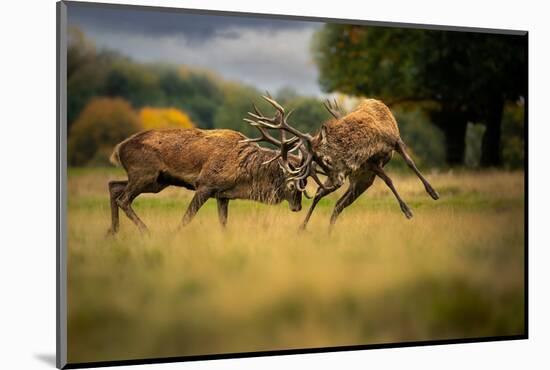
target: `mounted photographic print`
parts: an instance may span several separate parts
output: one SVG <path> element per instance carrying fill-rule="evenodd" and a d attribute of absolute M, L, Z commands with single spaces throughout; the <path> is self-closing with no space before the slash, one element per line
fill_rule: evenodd
<path fill-rule="evenodd" d="M 527 167 L 527 32 L 285 16 L 77 2 L 58 2 L 58 367 L 96 366 L 516 339 L 527 339 L 526 171 Z"/>

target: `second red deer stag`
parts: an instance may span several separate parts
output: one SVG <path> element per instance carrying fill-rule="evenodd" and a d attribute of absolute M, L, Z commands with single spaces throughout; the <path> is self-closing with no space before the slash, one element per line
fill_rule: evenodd
<path fill-rule="evenodd" d="M 349 187 L 336 203 L 329 223 L 333 225 L 341 211 L 351 204 L 372 185 L 376 177 L 382 179 L 396 197 L 402 211 L 408 219 L 413 217 L 412 212 L 397 191 L 392 181 L 383 168 L 392 157 L 394 151 L 400 154 L 408 165 L 420 179 L 429 195 L 436 200 L 440 197 L 420 172 L 406 150 L 395 119 L 388 107 L 380 101 L 373 99 L 366 99 L 352 112 L 343 116 L 336 104 L 328 103 L 324 105 L 334 118 L 323 124 L 316 136 L 302 133 L 290 126 L 286 120 L 281 121 L 277 118 L 286 116 L 284 108 L 270 97 L 263 97 L 275 107 L 278 113 L 274 119 L 255 113 L 249 113 L 254 119 L 254 125 L 268 129 L 278 130 L 302 138 L 299 146 L 293 148 L 301 158 L 302 164 L 298 170 L 287 166 L 283 167 L 288 175 L 288 181 L 294 181 L 298 189 L 304 191 L 303 181 L 310 176 L 319 186 L 315 196 L 301 228 L 305 228 L 313 211 L 320 199 L 341 187 L 345 179 L 349 179 Z M 320 182 L 318 174 L 328 176 L 324 183 Z"/>

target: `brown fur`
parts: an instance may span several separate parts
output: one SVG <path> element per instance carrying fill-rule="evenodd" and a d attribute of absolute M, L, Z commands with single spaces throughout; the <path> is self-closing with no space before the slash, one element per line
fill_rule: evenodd
<path fill-rule="evenodd" d="M 375 158 L 385 158 L 391 155 L 400 137 L 398 127 L 395 119 L 386 105 L 376 99 L 366 99 L 356 109 L 339 119 L 333 119 L 324 124 L 326 140 L 319 138 L 313 148 L 319 156 L 331 162 L 333 168 L 347 176 L 356 171 L 365 163 Z"/>
<path fill-rule="evenodd" d="M 184 187 L 197 192 L 184 218 L 184 223 L 188 223 L 200 207 L 208 198 L 217 198 L 220 212 L 220 221 L 224 224 L 227 217 L 227 201 L 233 199 L 248 199 L 275 205 L 286 199 L 294 212 L 301 208 L 301 193 L 288 189 L 285 185 L 285 176 L 276 161 L 264 165 L 263 163 L 274 157 L 278 152 L 250 143 L 242 142 L 246 137 L 240 133 L 230 130 L 202 130 L 192 129 L 152 130 L 133 135 L 116 146 L 111 157 L 113 164 L 122 164 L 128 175 L 128 182 L 123 189 L 118 181 L 118 191 L 111 189 L 111 205 L 117 209 L 112 211 L 113 221 L 111 232 L 118 231 L 118 207 L 122 208 L 141 230 L 146 228 L 131 208 L 130 203 L 138 194 L 146 192 L 158 192 L 170 185 Z"/>
<path fill-rule="evenodd" d="M 391 180 L 382 169 L 392 157 L 394 150 L 401 154 L 409 166 L 418 176 L 433 199 L 440 197 L 418 170 L 410 157 L 406 152 L 404 144 L 401 140 L 396 120 L 387 106 L 380 101 L 373 99 L 366 99 L 359 104 L 355 110 L 337 119 L 333 119 L 325 123 L 314 139 L 313 150 L 317 158 L 330 168 L 326 185 L 326 189 L 319 188 L 302 226 L 304 229 L 318 201 L 341 186 L 346 178 L 349 178 L 349 188 L 337 202 L 331 218 L 331 225 L 335 222 L 342 210 L 351 204 L 372 185 L 375 177 L 381 178 L 394 194 L 407 218 L 412 218 L 412 212 L 406 204 L 400 197 Z"/>

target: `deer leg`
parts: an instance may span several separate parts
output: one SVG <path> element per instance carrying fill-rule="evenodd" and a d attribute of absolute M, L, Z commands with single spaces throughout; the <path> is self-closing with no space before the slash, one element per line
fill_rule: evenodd
<path fill-rule="evenodd" d="M 402 199 L 398 193 L 391 179 L 380 166 L 377 165 L 372 167 L 373 172 L 384 181 L 391 190 L 398 201 L 402 211 L 408 219 L 412 218 L 413 216 L 412 212 L 406 203 Z"/>
<path fill-rule="evenodd" d="M 330 223 L 331 228 L 335 224 L 336 220 L 341 212 L 350 205 L 362 194 L 371 186 L 375 178 L 375 174 L 371 174 L 357 182 L 351 182 L 349 187 L 341 198 L 337 202 L 331 216 Z"/>
<path fill-rule="evenodd" d="M 112 181 L 108 183 L 110 196 L 111 218 L 111 226 L 107 233 L 110 235 L 117 233 L 119 229 L 119 207 L 116 201 L 120 195 L 124 192 L 124 190 L 128 183 L 128 181 Z"/>
<path fill-rule="evenodd" d="M 210 190 L 203 189 L 199 188 L 195 193 L 194 197 L 193 197 L 191 202 L 187 209 L 185 214 L 181 222 L 182 227 L 186 225 L 191 221 L 198 211 L 206 201 L 210 198 L 211 194 L 212 194 Z"/>
<path fill-rule="evenodd" d="M 321 199 L 327 195 L 335 191 L 336 189 L 331 186 L 330 180 L 328 180 L 325 184 L 326 189 L 319 186 L 312 202 L 312 203 L 304 220 L 300 227 L 300 230 L 305 230 L 311 216 L 317 204 L 320 200 Z"/>
<path fill-rule="evenodd" d="M 439 195 L 437 192 L 425 178 L 418 169 L 415 164 L 411 157 L 410 157 L 406 151 L 404 143 L 400 139 L 396 145 L 395 149 L 403 158 L 407 164 L 415 173 L 419 178 L 423 184 L 425 188 L 427 193 L 435 200 L 439 199 Z"/>
<path fill-rule="evenodd" d="M 168 186 L 165 184 L 160 184 L 156 181 L 157 175 L 151 178 L 142 178 L 138 180 L 129 179 L 128 183 L 123 192 L 115 201 L 118 205 L 125 213 L 128 217 L 139 229 L 142 233 L 148 231 L 147 227 L 137 215 L 131 206 L 134 199 L 141 193 L 157 193 Z"/>
<path fill-rule="evenodd" d="M 229 199 L 225 198 L 217 198 L 217 204 L 219 221 L 223 228 L 224 226 L 225 228 L 227 221 L 228 211 L 228 207 Z"/>

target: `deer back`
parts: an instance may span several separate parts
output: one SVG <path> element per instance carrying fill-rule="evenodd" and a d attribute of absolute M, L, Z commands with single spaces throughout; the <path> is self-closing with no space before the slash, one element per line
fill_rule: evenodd
<path fill-rule="evenodd" d="M 232 130 L 171 129 L 173 130 L 151 130 L 134 135 L 118 145 L 113 156 L 117 157 L 128 173 L 129 177 L 134 175 L 139 176 L 143 171 L 156 172 L 175 183 L 189 184 L 188 188 L 195 189 L 199 186 L 207 186 L 220 192 L 221 195 L 231 198 L 253 199 L 272 202 L 279 202 L 281 197 L 278 193 L 284 182 L 284 174 L 276 162 L 266 165 L 262 164 L 276 155 L 274 151 L 262 148 L 252 143 L 243 142 L 245 136 Z"/>
<path fill-rule="evenodd" d="M 332 119 L 324 124 L 322 130 L 324 131 L 320 141 L 315 147 L 321 157 L 327 160 L 340 171 L 345 172 L 356 170 L 364 163 L 374 156 L 391 154 L 400 136 L 398 127 L 394 116 L 385 104 L 375 99 L 366 99 L 353 111 L 338 119 Z"/>

